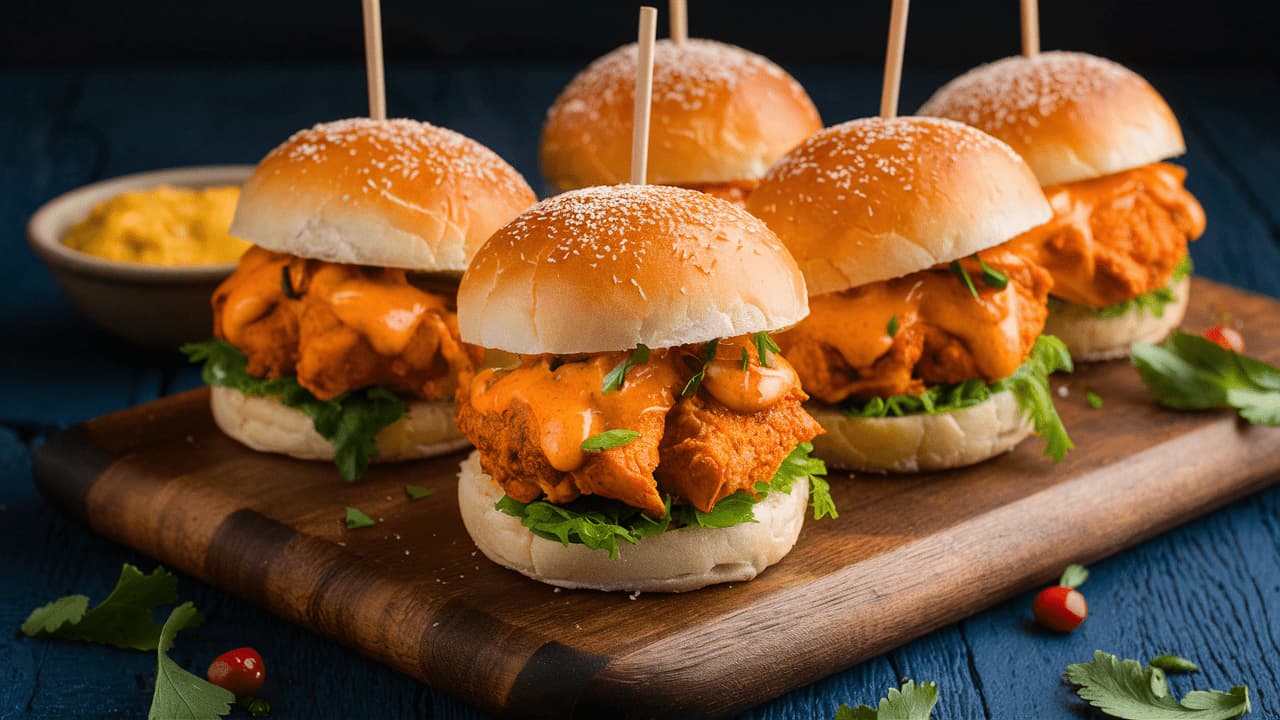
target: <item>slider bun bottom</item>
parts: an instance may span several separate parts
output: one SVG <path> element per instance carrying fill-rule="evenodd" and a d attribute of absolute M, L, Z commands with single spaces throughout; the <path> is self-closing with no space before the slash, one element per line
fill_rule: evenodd
<path fill-rule="evenodd" d="M 790 493 L 772 493 L 755 506 L 756 523 L 747 523 L 724 529 L 702 528 L 680 529 L 641 539 L 637 545 L 621 542 L 617 559 L 610 559 L 608 552 L 574 544 L 568 546 L 533 535 L 518 519 L 494 508 L 505 492 L 481 468 L 478 452 L 474 452 L 460 465 L 458 491 L 460 511 L 466 528 L 478 548 L 493 562 L 547 584 L 567 588 L 612 591 L 683 592 L 718 583 L 748 581 L 785 556 L 795 544 L 807 512 L 809 489 L 808 477 L 796 479 Z"/>
<path fill-rule="evenodd" d="M 1031 433 L 1032 426 L 1013 394 L 1006 390 L 979 404 L 949 412 L 934 414 L 919 413 L 901 417 L 867 418 L 852 417 L 839 408 L 815 403 L 805 407 L 827 432 L 813 439 L 814 454 L 832 468 L 874 473 L 932 471 L 972 465 L 1011 450 Z"/>
<path fill-rule="evenodd" d="M 284 454 L 304 460 L 332 460 L 334 455 L 333 445 L 317 433 L 309 416 L 297 409 L 286 406 L 273 398 L 248 396 L 233 388 L 213 387 L 211 391 L 211 409 L 215 422 L 223 432 L 254 450 Z M 375 437 L 379 452 L 374 461 L 394 461 L 427 458 L 442 455 L 469 446 L 468 441 L 461 437 L 454 423 L 453 404 L 448 401 L 413 401 L 408 403 L 408 414 L 383 430 Z"/>
<path fill-rule="evenodd" d="M 1060 303 L 1051 310 L 1043 333 L 1054 335 L 1065 343 L 1075 361 L 1087 362 L 1109 360 L 1128 357 L 1132 342 L 1158 343 L 1183 321 L 1189 300 L 1190 278 L 1188 277 L 1170 285 L 1175 299 L 1165 306 L 1162 317 L 1154 316 L 1133 305 L 1121 316 L 1110 318 L 1100 317 L 1095 309 L 1071 303 Z"/>

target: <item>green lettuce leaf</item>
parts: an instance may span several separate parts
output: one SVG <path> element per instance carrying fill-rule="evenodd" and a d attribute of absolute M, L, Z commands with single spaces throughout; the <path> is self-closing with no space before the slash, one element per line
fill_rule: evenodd
<path fill-rule="evenodd" d="M 874 398 L 864 404 L 847 406 L 845 410 L 852 417 L 869 418 L 898 417 L 919 413 L 936 414 L 950 412 L 980 404 L 1006 389 L 1013 393 L 1021 408 L 1030 418 L 1037 433 L 1046 443 L 1046 454 L 1058 462 L 1074 447 L 1058 415 L 1048 383 L 1048 376 L 1059 371 L 1071 372 L 1073 368 L 1071 357 L 1064 344 L 1054 336 L 1042 335 L 1037 339 L 1026 362 L 1010 377 L 988 384 L 976 379 L 931 387 L 919 395 L 897 395 L 885 398 Z"/>
<path fill-rule="evenodd" d="M 811 484 L 810 496 L 815 519 L 838 516 L 829 492 L 829 484 L 821 477 L 828 471 L 821 460 L 810 456 L 812 444 L 806 442 L 798 445 L 784 460 L 769 483 L 757 483 L 755 497 L 744 491 L 738 491 L 722 499 L 707 513 L 688 505 L 673 505 L 670 496 L 666 497 L 666 511 L 663 518 L 654 519 L 638 509 L 617 501 L 596 496 L 583 496 L 565 505 L 539 500 L 524 504 L 506 495 L 496 503 L 495 509 L 518 518 L 534 535 L 566 545 L 581 544 L 591 549 L 607 551 L 611 558 L 617 558 L 621 541 L 636 545 L 642 538 L 688 527 L 724 528 L 755 521 L 753 506 L 772 492 L 789 493 L 797 478 L 807 476 Z"/>
<path fill-rule="evenodd" d="M 1175 268 L 1167 285 L 1129 300 L 1098 309 L 1094 312 L 1101 318 L 1116 318 L 1124 315 L 1136 308 L 1140 312 L 1159 318 L 1163 316 L 1165 307 L 1177 299 L 1171 286 L 1189 276 L 1194 271 L 1194 265 L 1188 254 Z"/>
<path fill-rule="evenodd" d="M 202 376 L 205 384 L 235 389 L 249 396 L 272 396 L 287 406 L 298 409 L 309 416 L 317 433 L 332 443 L 334 448 L 334 461 L 344 481 L 353 482 L 364 474 L 371 459 L 377 455 L 376 436 L 383 429 L 397 421 L 407 413 L 407 407 L 402 399 L 383 388 L 367 388 L 346 393 L 327 401 L 320 400 L 290 377 L 270 379 L 257 378 L 247 373 L 247 357 L 230 343 L 219 339 L 185 344 L 181 349 L 193 363 L 203 363 Z"/>
<path fill-rule="evenodd" d="M 1144 382 L 1162 405 L 1175 409 L 1235 408 L 1250 423 L 1280 426 L 1280 368 L 1223 348 L 1201 336 L 1175 330 L 1160 346 L 1136 342 L 1131 348 L 1132 361 Z"/>

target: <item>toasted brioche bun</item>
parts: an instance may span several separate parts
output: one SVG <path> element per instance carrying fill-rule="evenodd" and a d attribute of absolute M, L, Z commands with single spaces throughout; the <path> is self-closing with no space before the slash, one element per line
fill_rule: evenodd
<path fill-rule="evenodd" d="M 1186 277 L 1170 284 L 1175 299 L 1165 306 L 1162 315 L 1157 317 L 1132 304 L 1124 314 L 1117 317 L 1100 317 L 1096 309 L 1061 301 L 1052 307 L 1046 322 L 1044 333 L 1055 335 L 1066 344 L 1074 360 L 1088 362 L 1109 360 L 1127 357 L 1133 342 L 1157 343 L 1167 337 L 1183 320 L 1189 300 L 1190 279 Z"/>
<path fill-rule="evenodd" d="M 545 583 L 567 588 L 613 591 L 684 592 L 719 583 L 750 580 L 788 554 L 798 538 L 807 511 L 809 487 L 808 477 L 797 478 L 789 493 L 774 492 L 753 507 L 756 521 L 727 528 L 693 528 L 677 530 L 642 539 L 635 545 L 620 543 L 619 556 L 612 560 L 605 551 L 543 539 L 530 532 L 518 519 L 494 508 L 505 493 L 481 468 L 477 451 L 461 463 L 458 488 L 459 504 L 465 527 L 479 549 L 493 562 Z"/>
<path fill-rule="evenodd" d="M 475 250 L 495 230 L 537 200 L 522 176 L 493 152 L 459 133 L 418 121 L 353 119 L 321 124 L 299 132 L 273 150 L 261 161 L 242 189 L 230 233 L 269 250 L 332 262 L 401 268 L 427 272 L 461 273 Z"/>
<path fill-rule="evenodd" d="M 1010 57 L 973 69 L 944 85 L 920 108 L 920 114 L 946 117 L 970 124 L 1006 142 L 1027 161 L 1042 185 L 1056 185 L 1117 173 L 1183 154 L 1186 150 L 1179 125 L 1169 106 L 1144 78 L 1114 62 L 1084 53 L 1046 52 L 1032 58 Z"/>
<path fill-rule="evenodd" d="M 539 203 L 494 234 L 478 252 L 460 284 L 457 304 L 460 333 L 464 342 L 520 354 L 568 354 L 628 350 L 641 343 L 657 349 L 788 327 L 809 314 L 804 279 L 783 245 L 762 222 L 732 204 L 700 192 L 666 186 L 617 185 L 572 191 Z"/>
<path fill-rule="evenodd" d="M 647 182 L 682 185 L 758 180 L 775 160 L 822 126 L 818 112 L 801 86 L 788 74 L 767 59 L 737 47 L 707 40 L 691 39 L 679 46 L 666 38 L 657 42 L 655 51 Z M 633 110 L 637 55 L 636 44 L 628 45 L 599 58 L 574 78 L 549 108 L 541 139 L 541 168 L 546 179 L 560 191 L 626 181 L 630 177 Z"/>
<path fill-rule="evenodd" d="M 779 161 L 747 199 L 747 210 L 769 224 L 794 255 L 812 295 L 834 292 L 923 270 L 992 247 L 1049 220 L 1053 214 L 1034 176 L 1024 162 L 1005 144 L 964 124 L 937 118 L 902 117 L 892 119 L 868 118 L 843 123 L 817 133 Z"/>
<path fill-rule="evenodd" d="M 1011 450 L 1031 434 L 1032 424 L 1020 408 L 1014 395 L 1006 390 L 977 405 L 939 414 L 918 413 L 901 417 L 855 418 L 837 408 L 813 402 L 805 407 L 827 432 L 813 439 L 814 453 L 830 467 L 872 473 L 935 471 L 972 465 Z"/>
<path fill-rule="evenodd" d="M 306 460 L 332 460 L 334 455 L 333 445 L 316 432 L 310 418 L 301 411 L 287 406 L 272 398 L 248 396 L 238 390 L 214 386 L 211 390 L 211 408 L 215 422 L 223 432 L 256 451 L 279 453 Z M 382 430 L 375 438 L 379 450 L 374 461 L 395 461 L 435 457 L 469 446 L 469 442 L 455 428 L 453 404 L 448 401 L 417 401 L 408 403 L 409 414 Z"/>

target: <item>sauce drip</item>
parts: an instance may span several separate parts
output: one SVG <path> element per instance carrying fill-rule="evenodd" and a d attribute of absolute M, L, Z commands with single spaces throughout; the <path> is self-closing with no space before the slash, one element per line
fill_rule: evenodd
<path fill-rule="evenodd" d="M 1202 207 L 1183 187 L 1186 171 L 1176 165 L 1157 163 L 1104 177 L 1044 188 L 1055 214 L 1053 219 L 1011 241 L 1016 250 L 1049 270 L 1054 279 L 1053 296 L 1091 307 L 1103 307 L 1119 303 L 1167 285 L 1176 266 L 1187 253 L 1187 243 L 1203 235 L 1206 221 Z"/>

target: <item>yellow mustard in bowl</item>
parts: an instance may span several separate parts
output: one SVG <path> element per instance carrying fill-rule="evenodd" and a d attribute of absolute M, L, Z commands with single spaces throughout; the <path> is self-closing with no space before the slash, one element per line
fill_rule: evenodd
<path fill-rule="evenodd" d="M 202 265 L 235 262 L 250 244 L 230 235 L 229 230 L 239 194 L 239 187 L 227 186 L 193 189 L 162 185 L 151 189 L 126 192 L 94 206 L 89 215 L 71 228 L 62 240 L 65 245 L 76 250 L 107 259 L 157 265 Z"/>

